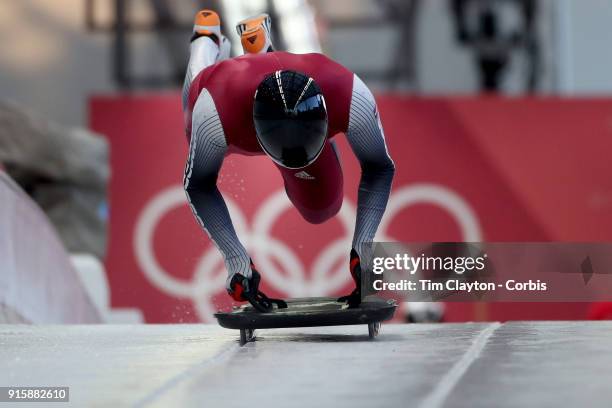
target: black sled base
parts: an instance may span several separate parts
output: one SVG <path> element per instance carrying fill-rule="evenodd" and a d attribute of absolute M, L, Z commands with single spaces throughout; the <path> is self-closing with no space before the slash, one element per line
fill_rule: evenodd
<path fill-rule="evenodd" d="M 254 339 L 254 329 L 260 329 L 350 325 L 367 324 L 370 337 L 375 337 L 378 333 L 380 326 L 380 322 L 388 320 L 392 318 L 397 306 L 395 300 L 386 300 L 375 297 L 368 297 L 357 308 L 349 308 L 345 302 L 337 302 L 336 298 L 317 297 L 319 298 L 298 298 L 286 300 L 287 308 L 282 309 L 275 307 L 271 312 L 263 313 L 257 311 L 249 304 L 240 307 L 230 312 L 220 312 L 215 314 L 220 326 L 230 329 L 239 329 L 241 333 L 241 345 Z"/>

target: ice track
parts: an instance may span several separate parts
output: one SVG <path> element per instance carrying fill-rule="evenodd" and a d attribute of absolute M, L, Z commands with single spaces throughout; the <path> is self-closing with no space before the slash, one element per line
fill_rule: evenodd
<path fill-rule="evenodd" d="M 369 341 L 366 326 L 296 329 L 259 330 L 257 342 L 238 347 L 238 333 L 211 325 L 59 326 L 0 325 L 0 386 L 69 386 L 71 403 L 61 406 L 149 406 L 238 407 L 253 406 L 276 407 L 507 407 L 612 406 L 612 322 L 516 322 L 504 324 L 485 323 L 422 325 L 383 325 L 380 337 Z"/>

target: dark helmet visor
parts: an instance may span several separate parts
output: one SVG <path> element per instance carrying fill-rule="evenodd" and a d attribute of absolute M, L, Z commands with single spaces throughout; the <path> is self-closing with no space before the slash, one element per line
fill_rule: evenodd
<path fill-rule="evenodd" d="M 319 92 L 299 100 L 293 109 L 280 108 L 278 103 L 273 104 L 261 102 L 256 99 L 254 105 L 254 122 L 257 138 L 262 148 L 269 157 L 282 166 L 294 169 L 305 167 L 313 162 L 321 152 L 324 146 L 327 136 L 328 121 L 324 98 Z"/>

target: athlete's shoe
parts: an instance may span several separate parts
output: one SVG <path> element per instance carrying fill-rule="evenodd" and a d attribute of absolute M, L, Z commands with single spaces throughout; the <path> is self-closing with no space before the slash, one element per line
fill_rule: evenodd
<path fill-rule="evenodd" d="M 236 25 L 236 29 L 241 39 L 241 42 L 244 52 L 254 54 L 274 51 L 271 39 L 271 20 L 268 14 L 263 13 L 257 16 L 251 17 L 241 21 Z"/>
<path fill-rule="evenodd" d="M 220 19 L 217 13 L 211 10 L 205 10 L 198 11 L 194 19 L 194 23 L 192 41 L 201 36 L 207 36 L 213 39 L 217 45 L 221 46 L 222 37 L 220 25 L 221 25 Z"/>
<path fill-rule="evenodd" d="M 219 52 L 216 58 L 216 62 L 218 62 L 229 58 L 231 50 L 231 43 L 221 32 L 220 19 L 217 13 L 211 10 L 201 10 L 196 15 L 194 20 L 193 35 L 191 39 L 192 42 L 198 38 L 203 37 L 207 37 L 213 40 L 217 45 L 219 49 Z"/>

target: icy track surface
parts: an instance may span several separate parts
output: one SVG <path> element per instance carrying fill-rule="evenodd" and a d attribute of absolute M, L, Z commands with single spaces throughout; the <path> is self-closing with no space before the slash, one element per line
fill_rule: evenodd
<path fill-rule="evenodd" d="M 296 329 L 258 330 L 258 340 L 243 347 L 238 346 L 238 331 L 229 331 L 212 325 L 54 326 L 0 325 L 0 386 L 70 386 L 70 403 L 53 404 L 59 406 L 111 406 L 276 407 L 554 407 L 565 406 L 612 407 L 612 322 L 516 322 L 507 324 L 489 323 L 422 325 L 383 325 L 380 337 L 372 341 L 368 339 L 366 326 Z M 30 406 L 19 402 L 18 407 Z"/>

